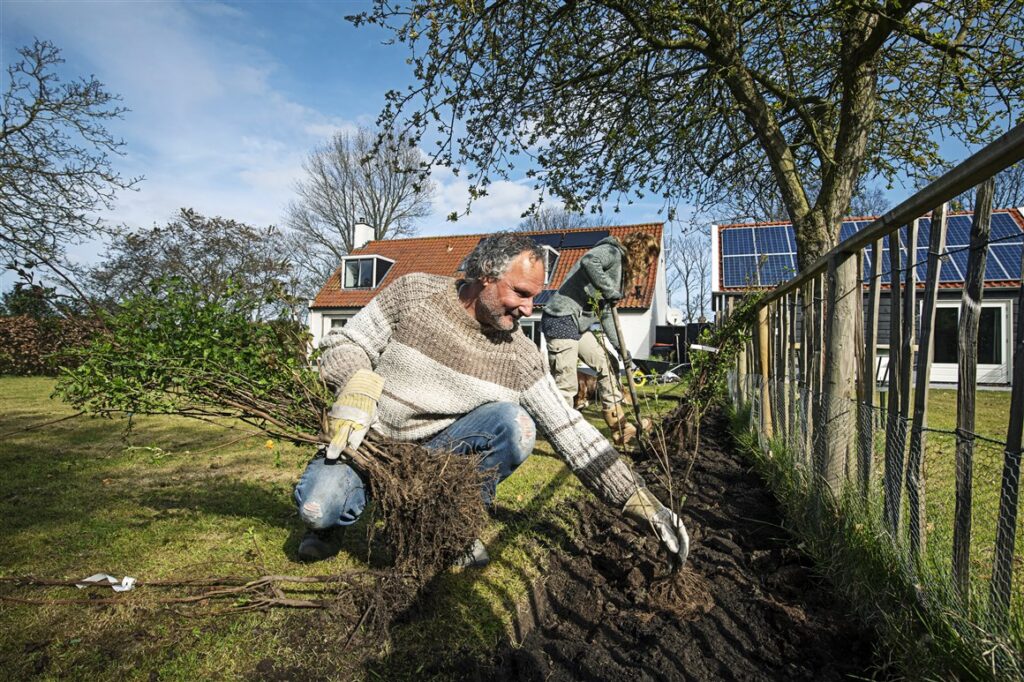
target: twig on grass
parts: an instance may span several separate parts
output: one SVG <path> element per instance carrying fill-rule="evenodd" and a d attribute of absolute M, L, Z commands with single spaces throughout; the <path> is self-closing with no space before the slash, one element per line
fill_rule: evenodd
<path fill-rule="evenodd" d="M 48 421 L 35 424 L 22 428 L 0 434 L 0 438 L 6 438 L 13 435 L 34 430 L 76 418 L 86 414 L 86 411 L 81 411 L 75 414 Z"/>

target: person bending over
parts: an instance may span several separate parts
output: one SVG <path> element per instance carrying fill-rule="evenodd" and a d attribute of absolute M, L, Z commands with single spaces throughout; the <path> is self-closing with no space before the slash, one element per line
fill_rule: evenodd
<path fill-rule="evenodd" d="M 660 252 L 659 241 L 651 234 L 637 232 L 629 235 L 620 243 L 614 236 L 602 239 L 573 266 L 555 295 L 551 297 L 542 314 L 541 328 L 545 338 L 550 369 L 556 384 L 567 404 L 571 405 L 578 389 L 577 366 L 580 359 L 597 373 L 599 398 L 604 418 L 612 432 L 615 446 L 626 447 L 636 437 L 636 427 L 626 419 L 617 364 L 610 363 L 604 348 L 591 329 L 599 321 L 605 335 L 622 357 L 621 347 L 611 315 L 611 307 L 623 298 L 628 288 L 641 281 L 645 281 L 650 268 L 657 263 Z"/>

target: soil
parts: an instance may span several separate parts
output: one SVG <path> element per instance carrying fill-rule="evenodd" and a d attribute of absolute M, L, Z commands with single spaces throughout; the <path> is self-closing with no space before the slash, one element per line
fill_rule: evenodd
<path fill-rule="evenodd" d="M 703 428 L 702 447 L 687 482 L 681 515 L 691 535 L 690 557 L 682 571 L 670 572 L 666 556 L 643 530 L 621 519 L 615 511 L 594 501 L 577 503 L 582 520 L 580 537 L 555 554 L 544 583 L 538 589 L 535 622 L 519 647 L 504 647 L 492 661 L 467 665 L 462 671 L 476 680 L 832 680 L 881 677 L 873 659 L 873 637 L 859 628 L 784 529 L 779 508 L 759 478 L 744 463 L 733 447 L 723 414 L 710 414 Z M 651 462 L 638 462 L 640 472 L 654 468 Z"/>

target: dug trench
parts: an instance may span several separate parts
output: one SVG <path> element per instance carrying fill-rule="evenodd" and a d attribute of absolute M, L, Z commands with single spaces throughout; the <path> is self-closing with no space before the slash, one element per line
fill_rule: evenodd
<path fill-rule="evenodd" d="M 489 661 L 459 661 L 459 677 L 493 680 L 824 680 L 884 678 L 876 660 L 873 636 L 858 626 L 785 529 L 778 504 L 733 445 L 726 418 L 720 411 L 706 416 L 699 454 L 686 481 L 681 515 L 691 535 L 690 558 L 682 571 L 671 573 L 664 554 L 654 549 L 650 536 L 595 500 L 576 502 L 574 512 L 581 520 L 578 534 L 554 553 L 542 583 L 537 586 L 530 626 L 520 642 L 501 646 Z M 653 462 L 641 461 L 635 466 L 651 481 Z"/>

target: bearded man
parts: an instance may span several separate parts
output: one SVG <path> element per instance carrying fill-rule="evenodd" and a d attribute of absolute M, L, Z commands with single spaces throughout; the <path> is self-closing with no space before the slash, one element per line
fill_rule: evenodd
<path fill-rule="evenodd" d="M 463 279 L 416 273 L 402 276 L 381 292 L 343 327 L 332 330 L 321 345 L 320 374 L 329 385 L 340 389 L 332 414 L 333 443 L 309 463 L 294 492 L 299 514 L 309 530 L 299 545 L 299 559 L 312 562 L 333 556 L 340 547 L 335 529 L 355 523 L 366 504 L 365 481 L 339 457 L 345 447 L 358 448 L 370 427 L 386 439 L 411 442 L 479 458 L 481 470 L 492 470 L 482 494 L 484 504 L 491 505 L 496 487 L 532 453 L 538 428 L 577 476 L 594 494 L 654 531 L 667 550 L 685 562 L 689 540 L 682 522 L 648 490 L 606 439 L 563 399 L 538 348 L 519 329 L 518 319 L 532 314 L 534 297 L 544 289 L 544 252 L 526 234 L 500 232 L 481 241 L 465 261 Z M 476 539 L 458 565 L 479 566 L 489 562 L 485 546 Z"/>

